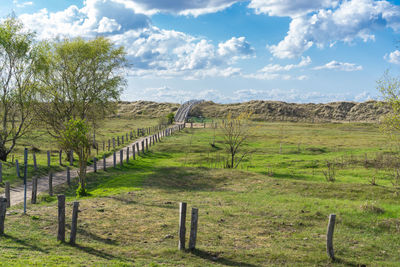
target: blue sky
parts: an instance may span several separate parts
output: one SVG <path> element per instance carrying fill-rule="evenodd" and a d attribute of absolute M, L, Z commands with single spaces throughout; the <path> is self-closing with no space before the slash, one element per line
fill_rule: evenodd
<path fill-rule="evenodd" d="M 64 0 L 51 1 L 41 0 L 0 0 L 0 16 L 4 17 L 13 12 L 32 30 L 36 32 L 38 39 L 46 39 L 82 36 L 89 39 L 102 34 L 108 37 L 117 45 L 125 46 L 131 66 L 127 71 L 128 84 L 122 96 L 123 100 L 147 100 L 177 102 L 198 98 L 224 103 L 254 100 L 278 100 L 290 102 L 305 102 L 362 101 L 379 98 L 379 93 L 376 89 L 376 82 L 388 68 L 393 76 L 400 73 L 400 1 L 342 0 L 252 0 L 248 1 L 226 0 Z"/>

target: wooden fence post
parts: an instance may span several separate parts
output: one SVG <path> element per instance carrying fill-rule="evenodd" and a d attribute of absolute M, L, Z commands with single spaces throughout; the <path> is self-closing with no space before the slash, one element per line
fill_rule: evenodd
<path fill-rule="evenodd" d="M 113 149 L 115 149 L 115 138 L 113 136 L 112 140 L 113 144 Z"/>
<path fill-rule="evenodd" d="M 34 177 L 32 179 L 32 191 L 31 200 L 31 204 L 36 204 L 37 196 L 37 179 L 38 178 Z"/>
<path fill-rule="evenodd" d="M 7 202 L 6 206 L 9 207 L 10 207 L 11 200 L 10 197 L 10 183 L 11 182 L 7 181 L 5 183 L 5 197 L 7 201 Z"/>
<path fill-rule="evenodd" d="M 2 183 L 2 163 L 0 160 L 0 183 Z"/>
<path fill-rule="evenodd" d="M 70 243 L 71 245 L 75 245 L 76 241 L 77 225 L 79 206 L 79 202 L 75 201 L 73 204 L 72 222 L 71 225 L 70 239 Z"/>
<path fill-rule="evenodd" d="M 36 155 L 34 151 L 33 154 L 33 160 L 34 170 L 37 171 L 37 166 Z"/>
<path fill-rule="evenodd" d="M 123 150 L 120 150 L 120 165 L 122 168 L 123 164 Z"/>
<path fill-rule="evenodd" d="M 141 143 L 142 147 L 142 152 L 144 155 L 145 152 L 144 141 L 143 139 Z"/>
<path fill-rule="evenodd" d="M 104 153 L 105 149 L 105 141 L 103 141 L 102 144 L 102 150 Z"/>
<path fill-rule="evenodd" d="M 192 208 L 191 217 L 191 226 L 189 242 L 189 248 L 190 250 L 194 250 L 196 245 L 197 232 L 198 218 L 198 209 L 196 208 Z"/>
<path fill-rule="evenodd" d="M 74 162 L 73 154 L 73 150 L 70 150 L 70 158 L 69 156 L 70 162 L 70 166 L 73 166 L 73 160 Z"/>
<path fill-rule="evenodd" d="M 59 153 L 59 164 L 61 167 L 62 163 L 62 150 L 60 150 Z"/>
<path fill-rule="evenodd" d="M 335 223 L 336 215 L 334 214 L 330 214 L 329 219 L 329 221 L 327 231 L 327 253 L 328 255 L 331 259 L 333 262 L 335 259 L 334 255 L 333 242 L 333 236 Z"/>
<path fill-rule="evenodd" d="M 135 145 L 132 145 L 132 150 L 133 160 L 135 160 Z"/>
<path fill-rule="evenodd" d="M 47 151 L 47 166 L 50 167 L 51 166 L 50 151 Z"/>
<path fill-rule="evenodd" d="M 49 174 L 48 184 L 49 182 L 49 195 L 52 196 L 53 196 L 53 188 L 52 184 L 53 180 L 53 174 L 51 171 Z"/>
<path fill-rule="evenodd" d="M 140 156 L 139 142 L 136 142 L 136 147 L 138 156 Z"/>
<path fill-rule="evenodd" d="M 120 144 L 120 138 L 121 137 L 117 136 L 117 145 L 119 148 Z"/>
<path fill-rule="evenodd" d="M 6 213 L 7 205 L 7 199 L 1 197 L 0 200 L 0 235 L 4 235 L 4 226 Z"/>
<path fill-rule="evenodd" d="M 95 156 L 93 159 L 93 164 L 94 172 L 97 172 L 97 159 Z"/>
<path fill-rule="evenodd" d="M 126 162 L 129 163 L 129 148 L 130 150 L 129 145 L 126 150 Z"/>
<path fill-rule="evenodd" d="M 58 200 L 58 229 L 57 240 L 63 242 L 65 242 L 65 195 L 59 195 L 57 196 Z"/>
<path fill-rule="evenodd" d="M 122 135 L 122 146 L 124 143 L 124 135 Z"/>
<path fill-rule="evenodd" d="M 106 171 L 106 157 L 107 156 L 103 155 L 103 171 Z"/>
<path fill-rule="evenodd" d="M 69 187 L 71 185 L 70 176 L 70 169 L 67 165 L 67 183 Z"/>
<path fill-rule="evenodd" d="M 16 168 L 16 173 L 18 178 L 21 178 L 20 174 L 19 163 L 17 159 L 15 160 Z"/>
<path fill-rule="evenodd" d="M 108 151 L 110 151 L 110 142 L 111 142 L 109 138 L 108 140 Z"/>
<path fill-rule="evenodd" d="M 116 153 L 114 150 L 113 155 L 113 167 L 116 168 Z"/>
<path fill-rule="evenodd" d="M 185 248 L 185 241 L 186 229 L 185 225 L 186 221 L 186 217 L 187 203 L 181 202 L 180 204 L 180 208 L 179 215 L 180 213 L 179 220 L 179 242 L 178 247 L 180 250 L 184 250 Z"/>
<path fill-rule="evenodd" d="M 148 152 L 148 138 L 145 139 L 146 147 L 146 152 Z"/>

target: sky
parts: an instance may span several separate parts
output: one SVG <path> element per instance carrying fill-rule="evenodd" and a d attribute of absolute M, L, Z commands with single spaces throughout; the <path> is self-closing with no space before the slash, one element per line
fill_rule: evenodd
<path fill-rule="evenodd" d="M 192 99 L 203 99 L 221 103 L 231 103 L 255 100 L 271 100 L 301 103 L 322 103 L 338 101 L 364 101 L 380 98 L 380 93 L 375 86 L 386 70 L 393 76 L 400 76 L 400 1 L 346 0 L 252 0 L 248 1 L 230 0 L 50 0 L 0 0 L 0 17 L 5 18 L 13 12 L 29 30 L 36 32 L 38 41 L 45 39 L 106 36 L 112 40 L 116 46 L 125 46 L 129 67 L 126 72 L 127 84 L 120 100 L 130 101 L 143 100 L 180 103 Z"/>

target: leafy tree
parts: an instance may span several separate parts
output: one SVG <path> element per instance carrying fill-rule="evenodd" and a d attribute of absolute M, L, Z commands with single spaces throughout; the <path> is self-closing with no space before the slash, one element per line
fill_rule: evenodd
<path fill-rule="evenodd" d="M 23 28 L 23 24 L 13 16 L 0 23 L 0 118 L 1 122 L 0 135 L 0 160 L 6 161 L 9 154 L 15 147 L 17 140 L 29 131 L 34 118 L 32 108 L 35 102 L 35 98 L 38 87 L 36 69 L 33 67 L 36 63 L 38 59 L 37 47 L 34 43 L 34 34 Z"/>
<path fill-rule="evenodd" d="M 123 72 L 126 65 L 125 53 L 123 47 L 116 48 L 111 41 L 103 37 L 98 37 L 92 40 L 85 40 L 81 38 L 68 39 L 58 42 L 46 43 L 42 45 L 41 53 L 43 60 L 36 66 L 40 71 L 40 82 L 43 88 L 40 92 L 41 105 L 37 105 L 37 114 L 47 127 L 48 132 L 55 138 L 61 137 L 70 118 L 85 120 L 94 129 L 98 126 L 98 122 L 107 115 L 114 112 L 125 82 Z"/>
<path fill-rule="evenodd" d="M 168 124 L 172 124 L 174 121 L 174 113 L 170 112 L 172 113 L 167 114 L 167 116 Z"/>
<path fill-rule="evenodd" d="M 254 129 L 250 121 L 251 114 L 245 112 L 235 117 L 230 114 L 226 117 L 222 123 L 221 128 L 222 133 L 224 140 L 224 145 L 227 153 L 229 157 L 226 163 L 226 168 L 237 168 L 238 166 L 246 156 L 248 156 L 251 151 L 244 149 L 247 143 L 249 137 Z"/>
<path fill-rule="evenodd" d="M 65 126 L 65 130 L 63 131 L 58 139 L 60 145 L 62 149 L 75 151 L 78 155 L 79 175 L 79 186 L 77 192 L 79 196 L 87 195 L 86 188 L 86 177 L 87 161 L 89 156 L 90 146 L 90 133 L 89 128 L 87 124 L 84 120 L 78 119 L 70 119 Z"/>
<path fill-rule="evenodd" d="M 390 136 L 400 142 L 399 136 L 400 138 L 400 78 L 391 76 L 387 70 L 377 83 L 377 89 L 382 93 L 383 103 L 380 105 L 387 105 L 391 108 L 391 112 L 385 115 L 381 124 L 381 129 Z"/>

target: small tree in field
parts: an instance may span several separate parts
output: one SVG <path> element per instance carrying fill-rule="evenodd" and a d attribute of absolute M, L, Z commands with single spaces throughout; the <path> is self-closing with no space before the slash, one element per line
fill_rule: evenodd
<path fill-rule="evenodd" d="M 89 128 L 87 124 L 84 120 L 78 119 L 71 119 L 67 122 L 65 130 L 61 134 L 59 141 L 62 148 L 66 150 L 74 150 L 78 154 L 79 174 L 79 186 L 77 190 L 77 195 L 82 196 L 87 195 L 86 188 L 86 177 L 87 161 L 89 156 L 90 142 L 90 132 Z"/>
<path fill-rule="evenodd" d="M 244 148 L 253 129 L 250 121 L 251 113 L 241 113 L 238 117 L 233 117 L 230 113 L 222 123 L 221 127 L 222 135 L 223 135 L 225 148 L 228 155 L 228 158 L 226 162 L 226 168 L 237 168 L 242 161 L 250 152 L 249 150 L 245 150 Z"/>
<path fill-rule="evenodd" d="M 377 83 L 378 90 L 381 92 L 383 98 L 384 104 L 388 104 L 391 108 L 391 112 L 384 117 L 381 125 L 381 129 L 395 139 L 399 139 L 400 129 L 400 80 L 398 77 L 394 77 L 390 76 L 389 72 L 387 70 Z"/>
<path fill-rule="evenodd" d="M 172 124 L 174 121 L 174 113 L 169 113 L 167 116 L 168 124 Z"/>

